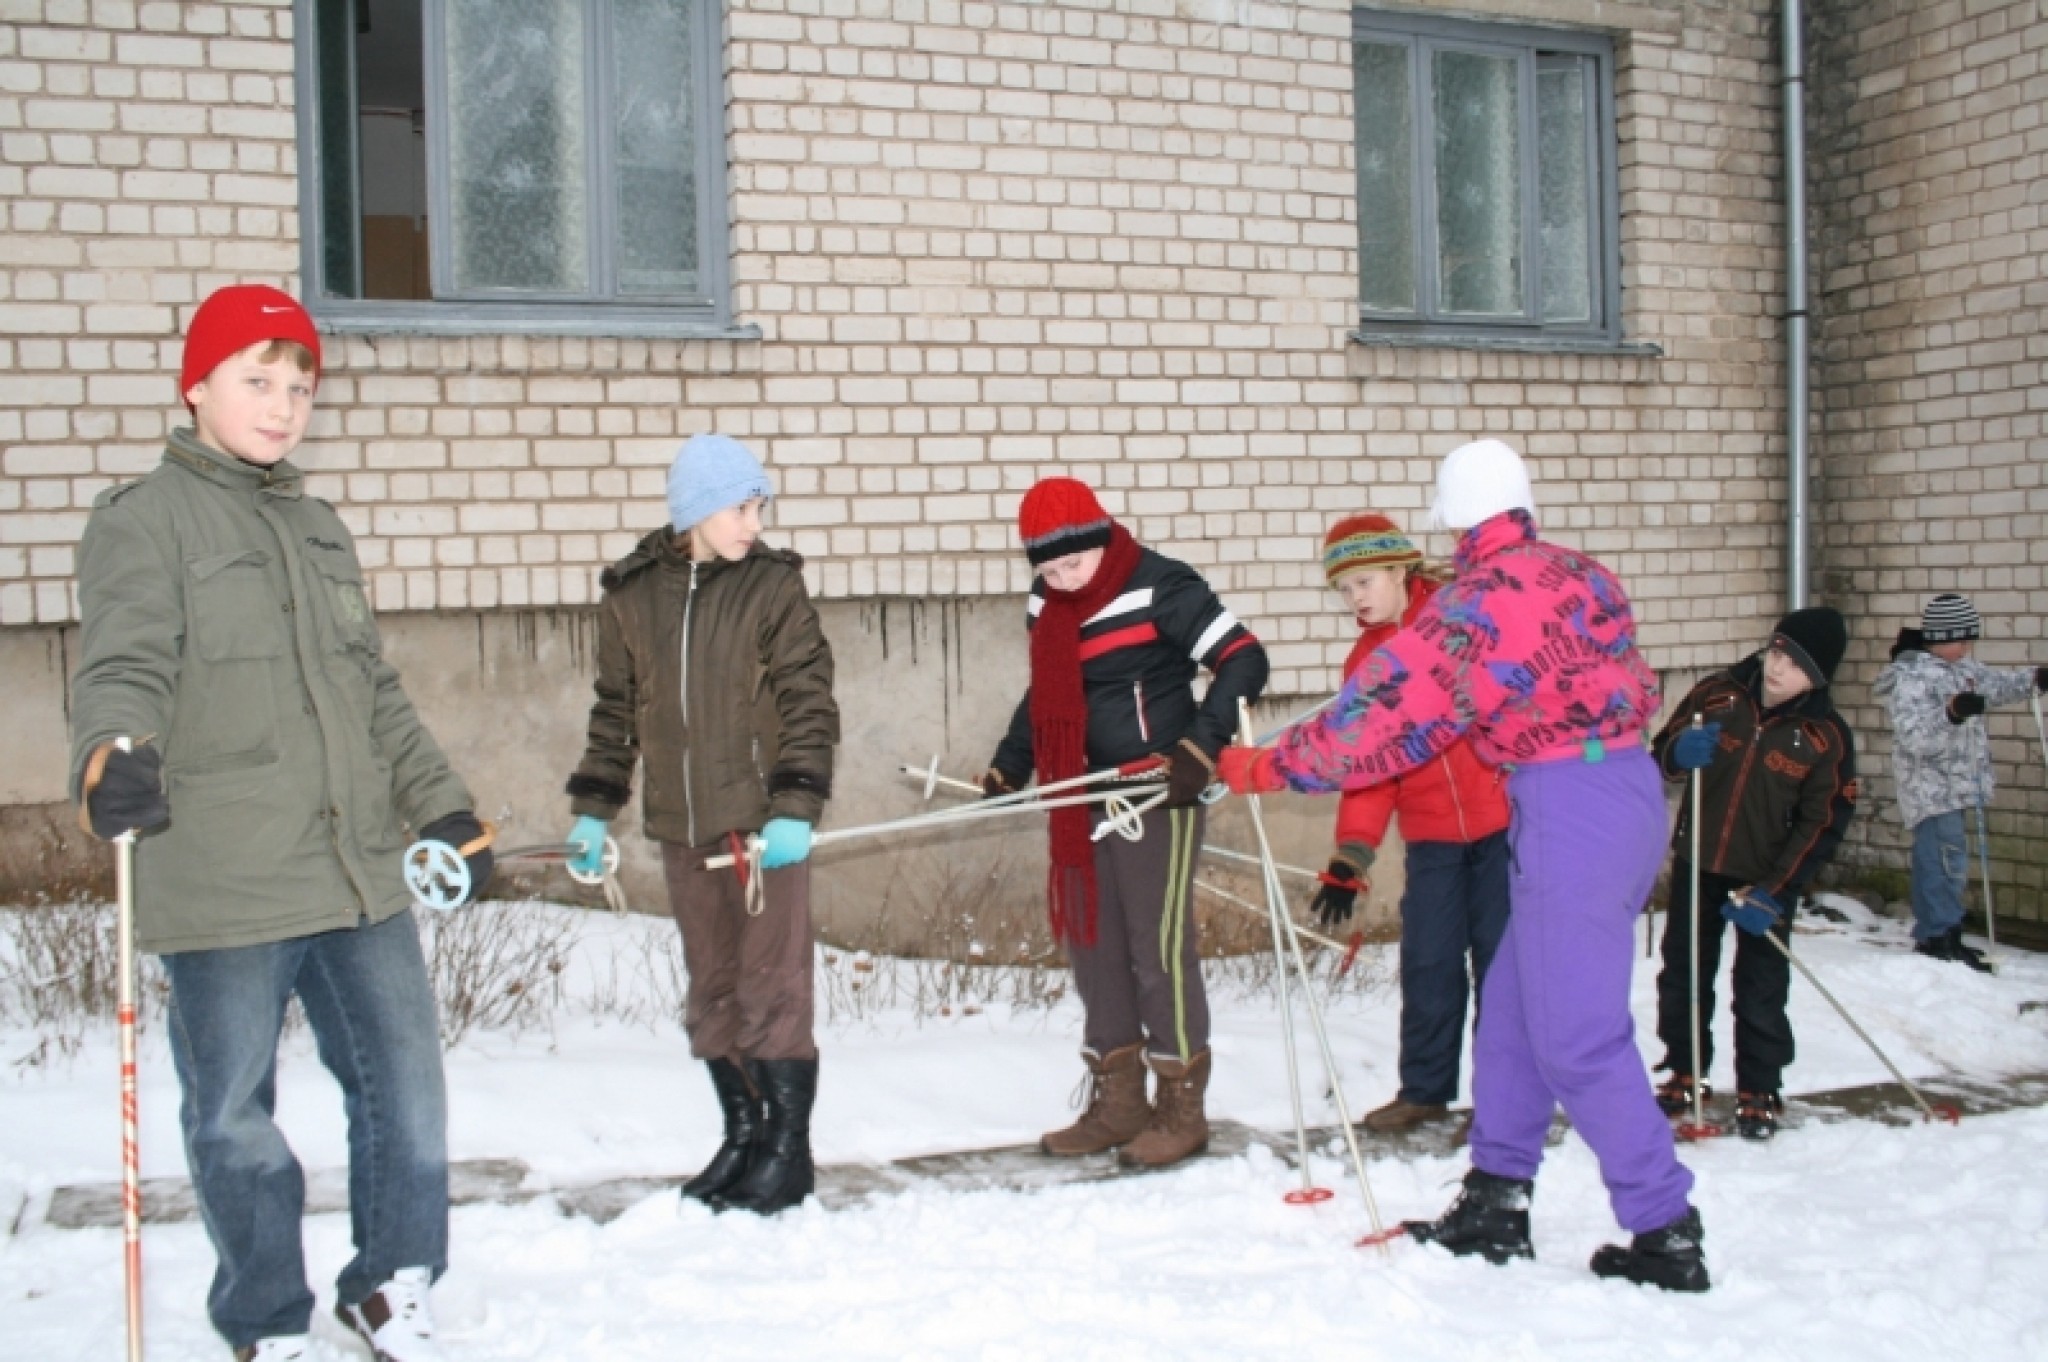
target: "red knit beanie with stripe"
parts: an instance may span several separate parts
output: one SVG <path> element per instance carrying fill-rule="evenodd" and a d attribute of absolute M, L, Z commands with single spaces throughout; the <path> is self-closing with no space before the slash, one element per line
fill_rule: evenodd
<path fill-rule="evenodd" d="M 1019 529 L 1028 559 L 1034 567 L 1093 548 L 1105 547 L 1110 543 L 1112 521 L 1087 485 L 1072 478 L 1053 477 L 1040 480 L 1026 495 L 1019 509 Z"/>

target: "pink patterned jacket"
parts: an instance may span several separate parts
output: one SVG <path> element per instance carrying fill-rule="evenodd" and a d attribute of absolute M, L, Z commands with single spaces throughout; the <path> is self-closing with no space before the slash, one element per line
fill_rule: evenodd
<path fill-rule="evenodd" d="M 1413 620 L 1371 655 L 1324 712 L 1284 733 L 1263 764 L 1287 787 L 1304 793 L 1364 788 L 1399 776 L 1430 760 L 1471 727 L 1478 756 L 1491 765 L 1539 762 L 1636 743 L 1659 705 L 1658 681 L 1635 647 L 1632 610 L 1616 578 L 1583 554 L 1537 540 L 1534 520 L 1524 512 L 1511 510 L 1468 530 L 1456 550 L 1456 579 L 1436 593 Z"/>

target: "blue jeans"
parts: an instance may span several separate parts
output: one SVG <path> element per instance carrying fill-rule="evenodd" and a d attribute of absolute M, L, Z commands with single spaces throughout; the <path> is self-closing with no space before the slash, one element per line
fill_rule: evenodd
<path fill-rule="evenodd" d="M 1509 912 L 1508 835 L 1504 830 L 1469 844 L 1450 842 L 1412 842 L 1406 848 L 1406 886 L 1402 898 L 1399 961 L 1402 994 L 1399 1055 L 1400 1099 L 1419 1105 L 1449 1105 L 1457 1095 L 1468 998 L 1476 995 L 1507 926 Z"/>
<path fill-rule="evenodd" d="M 1969 873 L 1969 855 L 1962 810 L 1927 817 L 1913 827 L 1911 857 L 1911 904 L 1915 920 L 1914 939 L 1924 942 L 1938 938 L 1961 925 L 1965 916 L 1964 899 Z"/>
<path fill-rule="evenodd" d="M 448 1210 L 446 1103 L 435 1007 L 415 922 L 408 911 L 379 924 L 265 945 L 164 955 L 171 990 L 169 1038 L 182 1095 L 180 1117 L 196 1198 L 219 1263 L 207 1303 L 211 1322 L 232 1348 L 308 1330 L 314 1297 L 307 1285 L 301 1243 L 304 1182 L 301 1167 L 274 1121 L 277 1047 L 288 999 L 298 993 L 321 1060 L 342 1086 L 348 1125 L 352 1238 L 357 1252 L 338 1277 L 338 1301 L 358 1304 L 403 1267 L 428 1266 L 437 1278 L 446 1266 Z"/>

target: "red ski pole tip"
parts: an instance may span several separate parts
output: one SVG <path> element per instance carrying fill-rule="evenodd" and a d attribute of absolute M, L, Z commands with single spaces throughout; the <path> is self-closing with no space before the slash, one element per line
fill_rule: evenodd
<path fill-rule="evenodd" d="M 1335 1193 L 1326 1187 L 1311 1187 L 1292 1191 L 1285 1194 L 1284 1201 L 1290 1205 L 1313 1205 L 1333 1199 Z"/>
<path fill-rule="evenodd" d="M 1698 1124 L 1682 1123 L 1675 1127 L 1675 1133 L 1678 1139 L 1688 1142 L 1693 1142 L 1721 1137 L 1726 1134 L 1725 1128 L 1711 1123 Z"/>
<path fill-rule="evenodd" d="M 1406 1225 L 1398 1223 L 1390 1228 L 1364 1236 L 1356 1241 L 1355 1247 L 1361 1248 L 1378 1247 L 1406 1234 Z"/>
<path fill-rule="evenodd" d="M 1934 1116 L 1940 1120 L 1952 1125 L 1959 1125 L 1961 1113 L 1957 1107 L 1949 1104 L 1933 1104 Z"/>

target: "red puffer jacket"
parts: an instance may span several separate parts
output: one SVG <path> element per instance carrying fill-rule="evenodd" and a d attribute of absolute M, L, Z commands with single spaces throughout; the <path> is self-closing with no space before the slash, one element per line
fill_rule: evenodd
<path fill-rule="evenodd" d="M 1468 737 L 1462 737 L 1448 749 L 1405 775 L 1364 789 L 1344 792 L 1340 799 L 1336 831 L 1338 851 L 1363 845 L 1376 851 L 1394 814 L 1400 814 L 1403 841 L 1471 843 L 1505 829 L 1510 819 L 1503 772 L 1480 761 Z M 1396 630 L 1396 625 L 1367 626 L 1346 660 L 1345 675 L 1349 678 Z M 1409 603 L 1400 624 L 1410 624 L 1439 585 L 1412 572 L 1408 580 Z"/>

